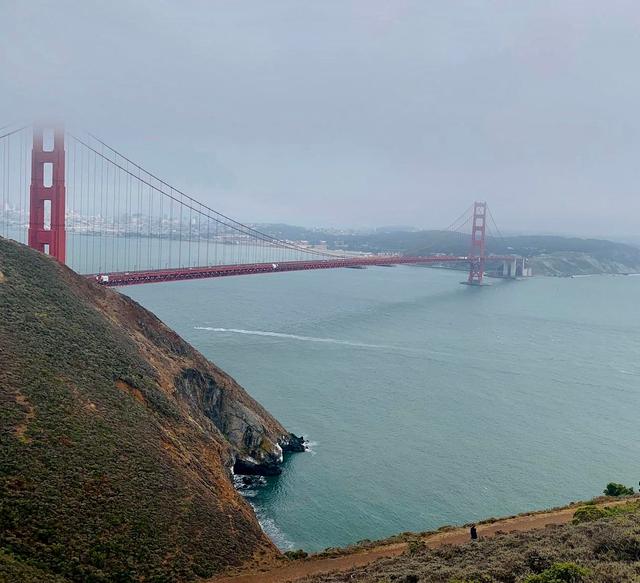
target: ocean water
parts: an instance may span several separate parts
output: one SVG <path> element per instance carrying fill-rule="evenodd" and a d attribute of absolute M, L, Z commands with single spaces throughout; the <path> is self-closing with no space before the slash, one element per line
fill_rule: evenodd
<path fill-rule="evenodd" d="M 265 529 L 281 548 L 303 548 L 313 551 L 357 541 L 552 506 L 598 495 L 609 480 L 637 486 L 640 474 L 640 277 L 534 278 L 527 281 L 496 281 L 493 286 L 479 289 L 459 285 L 462 273 L 407 266 L 403 267 L 306 272 L 150 285 L 122 290 L 154 312 L 231 375 L 290 429 L 311 441 L 311 452 L 290 456 L 280 477 L 268 479 L 266 486 L 247 493 Z"/>

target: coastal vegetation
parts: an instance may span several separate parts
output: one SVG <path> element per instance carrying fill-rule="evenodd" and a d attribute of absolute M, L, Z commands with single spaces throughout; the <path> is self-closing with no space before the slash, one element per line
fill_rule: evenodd
<path fill-rule="evenodd" d="M 640 501 L 632 499 L 627 503 L 602 509 L 595 504 L 584 506 L 605 510 L 602 514 L 594 515 L 590 519 L 552 525 L 542 529 L 498 533 L 493 537 L 484 539 L 479 526 L 480 542 L 457 545 L 445 545 L 434 548 L 427 546 L 419 550 L 379 560 L 366 566 L 342 572 L 308 577 L 304 583 L 403 583 L 410 580 L 422 583 L 559 583 L 567 582 L 602 583 L 631 583 L 640 579 Z"/>
<path fill-rule="evenodd" d="M 0 237 L 0 580 L 10 582 L 70 582 L 187 581 L 209 576 L 249 560 L 268 561 L 279 558 L 279 552 L 262 531 L 250 507 L 232 486 L 231 469 L 240 461 L 255 473 L 277 473 L 283 450 L 298 448 L 298 441 L 238 385 L 153 316 L 130 299 L 89 282 L 48 257 Z"/>
<path fill-rule="evenodd" d="M 634 494 L 633 488 L 617 483 L 609 482 L 603 492 L 607 496 L 628 496 Z"/>
<path fill-rule="evenodd" d="M 523 583 L 579 583 L 584 580 L 586 576 L 590 574 L 590 570 L 579 566 L 574 563 L 557 563 L 538 574 L 530 575 L 525 578 Z"/>
<path fill-rule="evenodd" d="M 577 508 L 573 517 L 573 523 L 577 524 L 585 522 L 591 522 L 601 518 L 612 517 L 624 514 L 640 511 L 640 503 L 636 501 L 624 505 L 618 506 L 600 506 L 592 503 Z"/>

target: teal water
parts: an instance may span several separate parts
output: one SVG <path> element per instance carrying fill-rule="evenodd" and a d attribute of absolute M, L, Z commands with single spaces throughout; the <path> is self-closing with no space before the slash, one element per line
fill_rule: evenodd
<path fill-rule="evenodd" d="M 499 282 L 481 289 L 458 285 L 460 273 L 412 267 L 294 273 L 151 285 L 123 290 L 158 315 L 212 360 L 229 372 L 292 431 L 310 439 L 312 452 L 291 456 L 282 475 L 249 495 L 265 529 L 281 547 L 315 550 L 409 530 L 419 530 L 556 505 L 597 495 L 610 480 L 636 485 L 640 479 L 640 308 L 640 277 L 538 278 L 521 282 Z"/>

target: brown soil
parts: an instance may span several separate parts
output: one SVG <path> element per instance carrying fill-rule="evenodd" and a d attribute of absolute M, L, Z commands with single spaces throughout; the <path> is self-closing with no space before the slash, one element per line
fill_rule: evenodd
<path fill-rule="evenodd" d="M 18 392 L 14 400 L 26 410 L 24 421 L 15 428 L 15 435 L 21 442 L 30 443 L 31 439 L 26 435 L 29 425 L 35 417 L 35 412 L 33 407 L 28 400 L 22 393 Z"/>
<path fill-rule="evenodd" d="M 407 551 L 408 543 L 400 542 L 378 546 L 333 558 L 311 557 L 307 559 L 290 562 L 283 566 L 260 572 L 255 571 L 213 579 L 208 583 L 287 583 L 300 580 L 310 576 L 335 572 L 345 571 L 363 566 L 382 558 L 387 558 L 401 555 Z M 487 524 L 478 524 L 478 533 L 481 538 L 488 538 L 500 533 L 529 531 L 544 528 L 549 525 L 561 525 L 571 522 L 577 506 L 503 519 Z M 447 545 L 459 545 L 469 542 L 469 532 L 467 528 L 461 527 L 443 532 L 426 535 L 422 539 L 427 547 L 435 548 Z M 608 506 L 627 503 L 628 499 L 603 503 L 598 506 Z"/>

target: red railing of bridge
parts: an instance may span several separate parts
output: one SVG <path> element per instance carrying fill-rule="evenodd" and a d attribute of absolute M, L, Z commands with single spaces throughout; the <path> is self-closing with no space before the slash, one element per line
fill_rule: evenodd
<path fill-rule="evenodd" d="M 211 278 L 246 275 L 343 268 L 352 268 L 372 266 L 388 266 L 414 264 L 426 264 L 430 265 L 460 263 L 469 263 L 471 258 L 464 256 L 438 256 L 371 256 L 304 261 L 288 261 L 276 263 L 259 263 L 195 267 L 140 271 L 120 272 L 87 276 L 106 286 L 116 287 L 141 284 Z M 516 257 L 510 256 L 487 256 L 484 261 L 513 261 Z"/>

